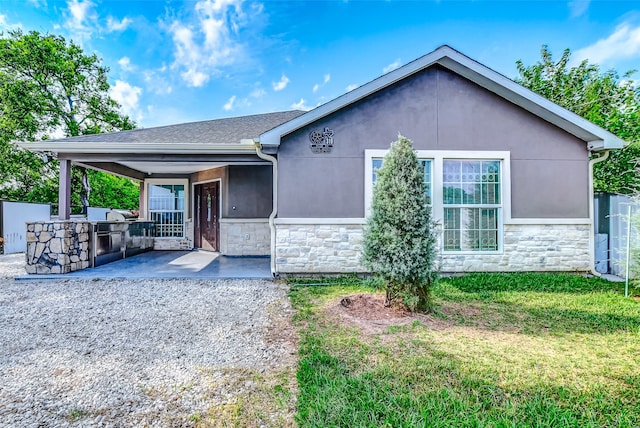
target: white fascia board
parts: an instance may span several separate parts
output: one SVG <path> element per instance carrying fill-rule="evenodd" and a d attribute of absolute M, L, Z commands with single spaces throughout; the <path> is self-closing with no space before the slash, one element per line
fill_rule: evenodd
<path fill-rule="evenodd" d="M 40 141 L 38 142 L 22 142 L 16 143 L 22 148 L 33 151 L 60 153 L 89 153 L 138 154 L 142 153 L 161 154 L 238 154 L 255 153 L 255 146 L 251 144 L 218 144 L 184 143 L 179 144 L 171 143 L 139 143 L 71 142 L 54 142 Z"/>
<path fill-rule="evenodd" d="M 436 63 L 445 67 L 551 123 L 585 141 L 596 150 L 616 149 L 624 146 L 625 142 L 611 133 L 528 89 L 510 79 L 445 45 L 428 54 L 374 80 L 271 130 L 260 135 L 260 143 L 264 146 L 279 146 L 282 137 L 363 98 Z M 603 144 L 591 144 L 599 142 Z"/>

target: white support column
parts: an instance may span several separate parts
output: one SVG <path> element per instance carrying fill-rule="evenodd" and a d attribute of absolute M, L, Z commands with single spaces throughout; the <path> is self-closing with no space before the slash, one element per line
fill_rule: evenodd
<path fill-rule="evenodd" d="M 71 211 L 71 160 L 60 159 L 59 178 L 59 188 L 58 211 L 60 220 L 69 220 Z"/>

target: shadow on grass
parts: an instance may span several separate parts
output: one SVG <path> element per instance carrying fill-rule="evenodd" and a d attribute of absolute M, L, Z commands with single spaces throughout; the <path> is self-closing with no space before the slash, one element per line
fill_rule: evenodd
<path fill-rule="evenodd" d="M 619 399 L 619 390 L 606 390 L 595 385 L 588 392 L 560 385 L 536 385 L 519 388 L 500 387 L 498 370 L 488 373 L 470 369 L 467 363 L 441 351 L 424 353 L 421 357 L 400 358 L 395 362 L 383 362 L 372 366 L 362 362 L 347 361 L 329 353 L 321 340 L 302 347 L 297 379 L 299 386 L 297 421 L 300 427 L 414 427 L 495 426 L 506 427 L 527 426 L 597 427 L 602 426 L 635 427 L 640 423 L 640 415 L 637 410 L 637 398 L 626 403 Z"/>
<path fill-rule="evenodd" d="M 589 278 L 579 275 L 555 273 L 472 273 L 460 276 L 446 277 L 442 280 L 464 292 L 471 293 L 520 292 L 529 291 L 536 292 L 581 294 L 593 292 L 622 292 L 624 284 L 611 282 L 600 278 Z"/>
<path fill-rule="evenodd" d="M 596 278 L 587 278 L 575 275 L 555 274 L 523 273 L 524 274 L 471 274 L 459 277 L 445 278 L 436 286 L 434 295 L 442 302 L 441 310 L 445 308 L 449 302 L 457 302 L 460 307 L 458 312 L 449 310 L 441 315 L 452 320 L 457 324 L 467 325 L 501 331 L 506 330 L 511 331 L 515 329 L 525 334 L 558 333 L 588 333 L 604 334 L 620 332 L 640 332 L 640 302 L 624 298 L 619 285 Z M 467 311 L 468 307 L 473 307 L 475 311 Z"/>
<path fill-rule="evenodd" d="M 300 356 L 297 377 L 299 388 L 296 419 L 300 427 L 441 427 L 464 426 L 491 427 L 541 426 L 565 427 L 640 427 L 639 379 L 632 368 L 601 384 L 582 385 L 561 374 L 553 381 L 538 379 L 534 367 L 522 367 L 531 372 L 516 384 L 505 382 L 504 368 L 499 360 L 486 362 L 481 358 L 462 359 L 428 340 L 408 341 L 397 347 L 381 349 L 382 345 L 362 342 L 356 332 L 322 321 L 322 315 L 314 305 L 313 299 L 323 300 L 342 294 L 371 291 L 358 286 L 358 281 L 347 280 L 335 286 L 300 285 L 292 287 L 291 295 L 294 305 L 307 321 L 301 329 Z M 448 312 L 440 315 L 452 318 L 455 324 L 471 325 L 490 330 L 512 330 L 515 325 L 521 333 L 536 335 L 544 332 L 605 334 L 639 330 L 640 322 L 640 304 L 620 296 L 616 286 L 604 281 L 568 275 L 514 274 L 492 274 L 443 279 L 434 289 L 436 300 L 448 305 Z"/>

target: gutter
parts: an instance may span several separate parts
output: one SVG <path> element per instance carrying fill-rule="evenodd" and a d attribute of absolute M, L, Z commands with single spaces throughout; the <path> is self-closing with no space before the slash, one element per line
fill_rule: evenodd
<path fill-rule="evenodd" d="M 595 218 L 594 213 L 594 185 L 593 180 L 594 172 L 594 165 L 603 161 L 609 157 L 610 151 L 606 150 L 603 155 L 594 158 L 589 161 L 589 210 L 590 226 L 589 235 L 590 237 L 589 242 L 590 264 L 589 269 L 592 275 L 600 277 L 603 275 L 595 270 L 595 226 L 594 222 Z"/>
<path fill-rule="evenodd" d="M 259 141 L 254 141 L 256 154 L 261 159 L 271 162 L 273 169 L 272 178 L 273 188 L 272 192 L 273 196 L 273 208 L 269 217 L 269 221 L 271 244 L 271 251 L 270 264 L 272 277 L 276 278 L 279 276 L 276 270 L 276 234 L 275 219 L 277 215 L 277 205 L 278 201 L 277 194 L 277 181 L 278 175 L 277 160 L 275 157 L 266 154 L 262 152 L 262 146 Z"/>

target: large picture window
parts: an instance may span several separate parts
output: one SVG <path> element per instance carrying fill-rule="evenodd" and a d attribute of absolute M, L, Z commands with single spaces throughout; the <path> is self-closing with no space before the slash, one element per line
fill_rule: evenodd
<path fill-rule="evenodd" d="M 149 206 L 149 219 L 155 222 L 156 233 L 156 237 L 184 237 L 185 201 L 185 185 L 179 184 L 150 184 L 148 188 L 149 190 L 149 196 L 148 200 Z"/>
<path fill-rule="evenodd" d="M 498 251 L 499 247 L 501 203 L 501 169 L 499 160 L 445 160 L 443 162 L 443 246 L 445 251 Z"/>
<path fill-rule="evenodd" d="M 441 234 L 441 249 L 446 254 L 459 254 L 484 252 L 493 253 L 502 251 L 503 222 L 510 217 L 510 153 L 506 151 L 464 151 L 416 150 L 416 155 L 424 167 L 428 202 L 432 209 L 433 218 Z M 371 202 L 378 171 L 388 150 L 365 150 L 365 196 L 364 200 L 365 216 L 369 215 L 371 208 Z"/>

